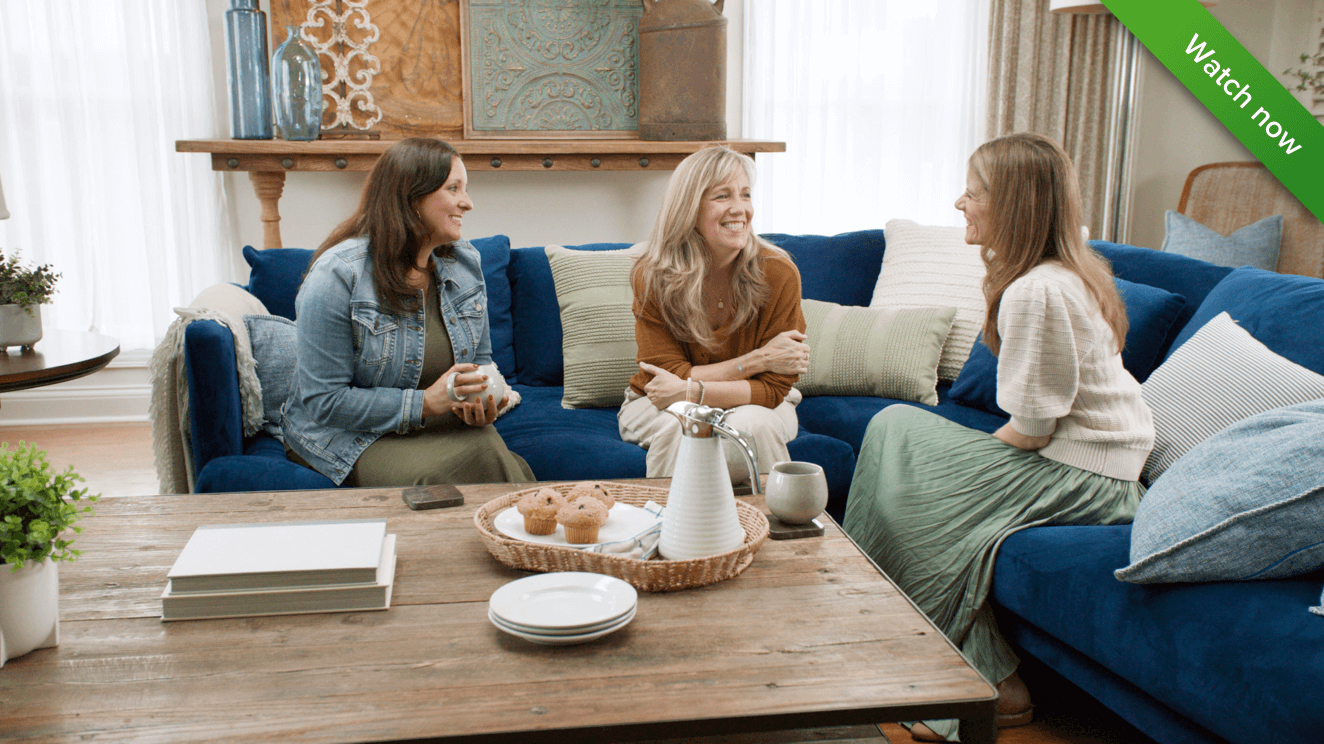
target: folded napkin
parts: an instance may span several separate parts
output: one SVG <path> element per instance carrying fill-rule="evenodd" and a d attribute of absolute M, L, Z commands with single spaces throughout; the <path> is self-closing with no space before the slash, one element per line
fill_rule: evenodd
<path fill-rule="evenodd" d="M 646 528 L 629 539 L 591 545 L 583 549 L 588 552 L 604 553 L 647 560 L 656 555 L 661 532 L 664 507 L 650 500 L 641 508 L 655 517 L 654 521 Z"/>

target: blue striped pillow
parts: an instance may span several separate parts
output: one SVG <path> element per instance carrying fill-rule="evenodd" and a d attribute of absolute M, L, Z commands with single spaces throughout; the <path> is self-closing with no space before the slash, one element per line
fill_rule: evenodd
<path fill-rule="evenodd" d="M 1238 421 L 1268 410 L 1324 398 L 1324 377 L 1276 354 L 1238 325 L 1227 312 L 1221 312 L 1209 321 L 1157 368 L 1142 386 L 1143 397 L 1153 413 L 1156 435 L 1155 446 L 1142 472 L 1142 479 L 1151 483 L 1179 458 L 1198 444 Z"/>

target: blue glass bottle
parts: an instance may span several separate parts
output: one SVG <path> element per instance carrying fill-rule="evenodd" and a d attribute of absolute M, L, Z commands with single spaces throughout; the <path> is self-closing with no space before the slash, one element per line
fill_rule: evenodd
<path fill-rule="evenodd" d="M 323 85 L 320 65 L 316 51 L 299 37 L 299 28 L 286 25 L 286 39 L 273 53 L 271 65 L 272 73 L 271 82 L 276 124 L 283 139 L 302 141 L 315 140 L 319 137 L 323 110 Z"/>
<path fill-rule="evenodd" d="M 226 12 L 227 46 L 227 72 L 229 87 L 232 137 L 236 139 L 271 139 L 273 135 L 267 51 L 266 16 L 258 7 L 258 0 L 231 0 L 231 9 Z"/>

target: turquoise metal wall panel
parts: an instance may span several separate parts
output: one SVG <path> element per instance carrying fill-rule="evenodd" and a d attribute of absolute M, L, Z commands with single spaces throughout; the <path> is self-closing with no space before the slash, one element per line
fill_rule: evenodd
<path fill-rule="evenodd" d="M 470 70 L 471 130 L 477 135 L 549 134 L 634 136 L 638 129 L 638 25 L 642 12 L 642 0 L 468 0 L 468 45 Z"/>

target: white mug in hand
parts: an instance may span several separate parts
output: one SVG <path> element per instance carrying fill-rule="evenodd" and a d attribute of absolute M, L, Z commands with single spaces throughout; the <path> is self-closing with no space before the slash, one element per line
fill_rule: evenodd
<path fill-rule="evenodd" d="M 499 405 L 506 393 L 507 387 L 503 377 L 498 370 L 494 362 L 479 366 L 477 372 L 488 377 L 485 390 L 469 395 L 462 399 L 466 401 L 476 401 L 481 400 L 485 402 L 488 395 L 492 396 L 495 402 Z"/>
<path fill-rule="evenodd" d="M 821 466 L 808 462 L 786 461 L 773 464 L 765 485 L 765 500 L 770 512 L 783 523 L 793 525 L 806 523 L 820 515 L 828 502 L 828 493 L 825 475 Z"/>

